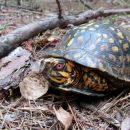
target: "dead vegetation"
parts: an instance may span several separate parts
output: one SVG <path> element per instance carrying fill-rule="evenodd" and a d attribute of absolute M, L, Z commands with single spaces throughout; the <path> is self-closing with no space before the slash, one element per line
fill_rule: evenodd
<path fill-rule="evenodd" d="M 121 130 L 130 130 L 130 113 L 129 115 L 130 107 L 130 95 L 129 90 L 125 90 L 117 94 L 113 95 L 113 94 L 108 97 L 105 97 L 101 99 L 92 99 L 88 97 L 82 97 L 79 95 L 72 94 L 68 94 L 58 91 L 51 90 L 45 95 L 40 98 L 35 100 L 29 101 L 23 98 L 20 93 L 18 88 L 13 90 L 10 89 L 4 93 L 1 97 L 0 104 L 0 129 L 7 130 L 66 130 L 119 130 L 121 127 Z M 42 34 L 26 42 L 22 43 L 22 47 L 28 50 L 32 53 L 33 58 L 41 58 L 43 55 L 42 51 L 49 47 L 54 47 L 62 38 L 62 37 L 68 29 L 56 28 L 52 30 L 48 30 Z M 105 18 L 101 16 L 95 19 L 88 21 L 90 22 L 100 20 L 104 20 L 110 23 L 115 23 L 124 27 L 125 28 L 130 29 L 130 15 L 116 15 Z M 9 25 L 10 21 L 6 20 L 3 17 L 1 27 L 2 27 L 1 31 L 1 35 L 9 32 L 18 26 L 24 23 L 22 19 L 21 23 L 18 16 L 18 22 L 16 22 L 17 16 L 15 16 L 15 19 L 10 22 L 14 23 Z M 10 17 L 9 12 L 5 9 L 4 15 L 9 19 L 14 16 Z M 27 16 L 25 12 L 26 17 L 30 18 L 30 12 L 27 12 Z M 0 14 L 2 17 L 4 12 L 0 12 Z M 39 14 L 34 16 L 39 18 Z M 20 15 L 20 19 L 24 18 Z M 16 11 L 13 7 L 13 12 Z M 12 7 L 10 11 L 11 13 Z"/>

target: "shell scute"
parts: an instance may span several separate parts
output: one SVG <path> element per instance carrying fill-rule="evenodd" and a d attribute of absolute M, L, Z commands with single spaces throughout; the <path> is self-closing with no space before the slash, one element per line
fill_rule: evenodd
<path fill-rule="evenodd" d="M 116 25 L 109 24 L 102 22 L 95 22 L 97 23 L 86 24 L 82 25 L 71 30 L 66 34 L 62 41 L 59 45 L 57 51 L 52 51 L 52 50 L 48 52 L 48 55 L 63 57 L 63 58 L 68 59 L 86 67 L 97 69 L 102 72 L 105 72 L 112 76 L 117 77 L 122 80 L 129 81 L 130 81 L 130 71 L 128 71 L 130 68 L 130 34 L 124 29 L 123 28 Z"/>

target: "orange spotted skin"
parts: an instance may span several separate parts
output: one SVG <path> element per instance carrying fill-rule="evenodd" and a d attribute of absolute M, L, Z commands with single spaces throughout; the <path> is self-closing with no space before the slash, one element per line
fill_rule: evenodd
<path fill-rule="evenodd" d="M 86 86 L 90 89 L 101 92 L 107 91 L 109 89 L 109 85 L 107 81 L 104 77 L 99 76 L 97 73 L 92 70 L 87 68 L 83 68 L 84 72 L 83 78 L 84 84 L 84 86 Z"/>
<path fill-rule="evenodd" d="M 66 91 L 70 91 L 73 87 L 73 91 L 79 92 L 82 94 L 87 95 L 87 91 L 90 90 L 92 90 L 92 93 L 97 92 L 101 93 L 105 93 L 109 91 L 113 91 L 114 90 L 110 83 L 111 81 L 110 79 L 106 79 L 103 75 L 99 74 L 96 70 L 94 71 L 93 69 L 86 67 L 80 65 L 69 60 L 61 59 L 63 58 L 53 57 L 47 57 L 49 58 L 45 58 L 45 68 L 43 72 L 46 79 L 52 84 L 50 85 L 56 86 L 55 88 L 61 89 Z M 57 65 L 61 64 L 65 66 L 61 69 L 57 69 L 56 66 Z M 98 96 L 101 94 L 97 95 Z M 82 92 L 83 90 L 83 94 Z M 90 96 L 90 93 L 89 94 Z"/>
<path fill-rule="evenodd" d="M 66 34 L 62 40 L 62 41 L 55 49 L 48 51 L 46 57 L 52 57 L 56 59 L 59 58 L 65 59 L 65 61 L 70 61 L 72 62 L 74 66 L 80 66 L 77 68 L 80 68 L 80 73 L 77 69 L 73 69 L 75 70 L 75 72 L 79 73 L 79 79 L 77 78 L 75 82 L 79 84 L 78 86 L 74 85 L 73 86 L 79 89 L 75 92 L 78 92 L 82 94 L 83 91 L 88 91 L 88 89 L 92 90 L 94 94 L 92 95 L 96 95 L 95 91 L 96 92 L 109 92 L 111 91 L 120 89 L 120 88 L 130 84 L 130 33 L 121 27 L 113 24 L 110 24 L 100 21 L 99 22 L 81 25 L 72 29 Z M 62 83 L 63 88 L 69 91 L 75 91 L 75 90 L 72 86 L 70 90 L 63 84 Z M 72 80 L 69 79 L 71 83 Z"/>

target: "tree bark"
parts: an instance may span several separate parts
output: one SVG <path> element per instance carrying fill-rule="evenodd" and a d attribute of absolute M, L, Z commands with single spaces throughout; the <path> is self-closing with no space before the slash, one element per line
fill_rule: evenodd
<path fill-rule="evenodd" d="M 30 58 L 31 54 L 30 52 L 26 50 L 21 48 L 22 47 L 20 47 L 16 48 L 11 54 L 6 57 L 5 57 L 0 60 L 0 90 L 5 89 L 9 89 L 11 87 L 13 88 L 17 88 L 19 84 L 19 83 L 23 78 L 29 71 L 30 63 Z"/>
<path fill-rule="evenodd" d="M 130 13 L 130 9 L 110 9 L 112 10 L 108 10 L 86 11 L 75 16 L 67 16 L 61 19 L 58 18 L 58 16 L 51 17 L 47 17 L 30 24 L 24 26 L 15 30 L 8 34 L 4 36 L 0 37 L 0 58 L 1 58 L 9 53 L 9 52 L 17 47 L 23 42 L 37 35 L 42 32 L 47 30 L 48 29 L 54 29 L 56 27 L 66 27 L 68 24 L 79 25 L 87 22 L 91 19 L 98 18 L 96 17 L 103 16 L 107 16 L 115 14 L 128 13 Z"/>

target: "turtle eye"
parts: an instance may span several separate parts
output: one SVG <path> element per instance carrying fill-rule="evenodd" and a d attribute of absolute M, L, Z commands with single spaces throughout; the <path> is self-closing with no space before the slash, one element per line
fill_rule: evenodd
<path fill-rule="evenodd" d="M 63 69 L 65 64 L 57 63 L 59 64 L 56 64 L 54 68 L 57 70 L 62 70 Z"/>

